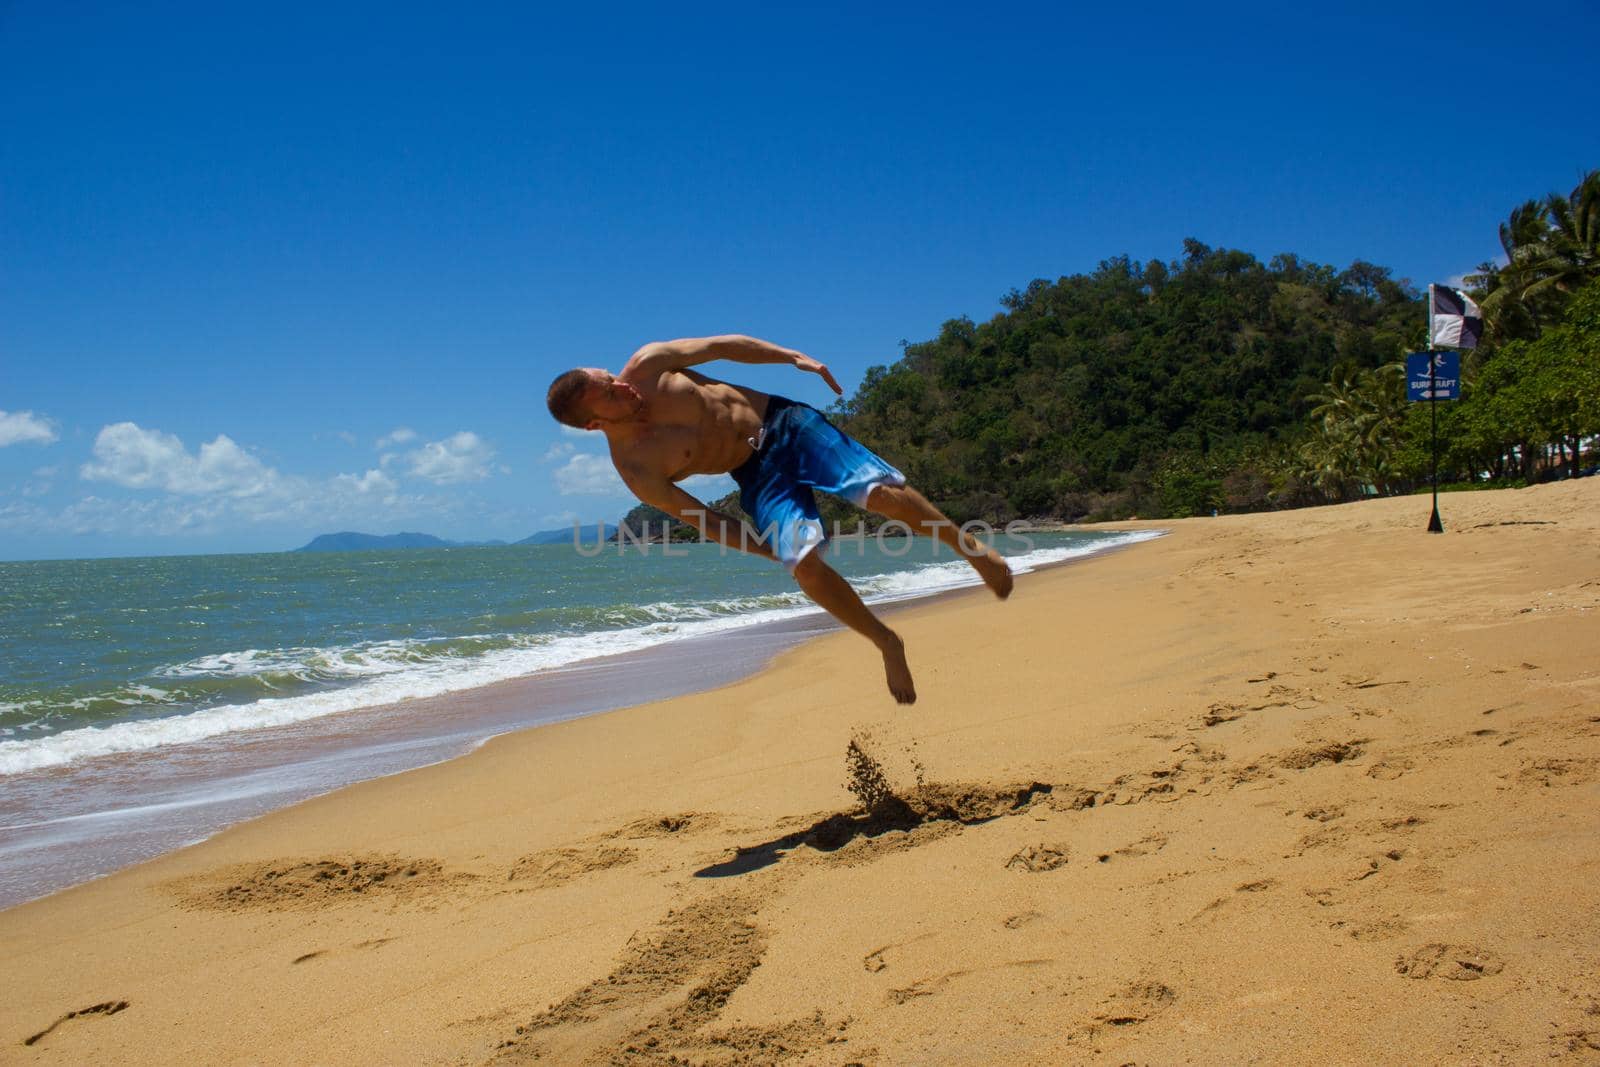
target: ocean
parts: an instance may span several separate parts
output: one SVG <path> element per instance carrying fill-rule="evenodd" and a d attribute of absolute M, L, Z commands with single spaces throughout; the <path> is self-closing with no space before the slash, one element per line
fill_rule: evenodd
<path fill-rule="evenodd" d="M 497 733 L 723 684 L 756 670 L 776 652 L 831 624 L 776 565 L 709 545 L 578 548 L 570 544 L 344 553 L 291 553 L 0 563 L 0 907 L 35 897 L 202 838 L 231 823 L 346 784 L 459 755 Z M 829 559 L 871 603 L 905 600 L 978 583 L 969 566 L 924 538 L 838 540 Z M 1018 572 L 1093 554 L 1154 535 L 1064 532 L 996 539 Z"/>

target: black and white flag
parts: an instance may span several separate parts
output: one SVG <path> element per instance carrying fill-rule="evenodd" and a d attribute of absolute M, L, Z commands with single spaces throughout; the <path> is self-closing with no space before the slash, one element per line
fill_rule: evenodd
<path fill-rule="evenodd" d="M 1482 313 L 1476 304 L 1462 291 L 1439 285 L 1429 285 L 1430 346 L 1450 348 L 1475 348 L 1481 338 L 1483 327 Z"/>

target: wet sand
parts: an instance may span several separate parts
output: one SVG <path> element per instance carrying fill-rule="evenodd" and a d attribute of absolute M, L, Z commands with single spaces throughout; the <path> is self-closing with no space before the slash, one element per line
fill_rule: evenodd
<path fill-rule="evenodd" d="M 1550 487 L 1443 497 L 1445 536 L 1426 535 L 1427 498 L 1163 524 L 1173 535 L 1087 564 L 1026 575 L 1007 604 L 976 591 L 898 612 L 922 699 L 909 710 L 889 702 L 875 654 L 853 634 L 829 634 L 783 654 L 764 672 L 720 689 L 506 735 L 464 758 L 348 788 L 234 828 L 203 844 L 1 914 L 0 1062 L 547 1062 L 846 1063 L 1593 1062 L 1600 1051 L 1600 478 Z"/>

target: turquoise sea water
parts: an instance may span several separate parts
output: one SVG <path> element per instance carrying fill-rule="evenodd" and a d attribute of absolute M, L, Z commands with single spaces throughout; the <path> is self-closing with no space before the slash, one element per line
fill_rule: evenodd
<path fill-rule="evenodd" d="M 780 567 L 709 545 L 615 549 L 588 557 L 567 545 L 317 554 L 256 554 L 0 564 L 0 611 L 6 638 L 0 649 L 0 775 L 122 752 L 141 750 L 477 685 L 805 610 L 810 606 Z M 971 581 L 970 569 L 927 539 L 870 539 L 836 544 L 830 559 L 871 600 L 917 595 Z M 1001 541 L 1022 569 L 1104 543 L 1108 536 L 1065 533 Z"/>
<path fill-rule="evenodd" d="M 495 733 L 728 681 L 824 621 L 780 566 L 710 545 L 609 547 L 590 556 L 566 544 L 326 554 L 280 554 L 0 563 L 0 860 L 0 907 L 202 837 L 229 822 L 353 781 L 448 757 Z M 836 541 L 829 559 L 871 603 L 907 599 L 978 583 L 968 564 L 923 538 Z M 1153 536 L 1149 534 L 1034 533 L 996 541 L 1018 573 Z M 523 679 L 514 697 L 479 700 L 469 691 L 513 679 Z M 561 686 L 566 676 L 582 676 L 582 686 Z"/>

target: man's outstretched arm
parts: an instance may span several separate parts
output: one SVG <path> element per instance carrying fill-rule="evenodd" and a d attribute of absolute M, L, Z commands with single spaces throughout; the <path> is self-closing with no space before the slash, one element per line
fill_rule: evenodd
<path fill-rule="evenodd" d="M 634 353 L 620 375 L 622 379 L 653 377 L 670 370 L 677 370 L 715 360 L 726 360 L 750 364 L 789 364 L 800 370 L 818 374 L 837 394 L 842 395 L 842 389 L 824 364 L 800 352 L 749 336 L 734 334 L 699 338 L 691 338 L 647 344 Z"/>
<path fill-rule="evenodd" d="M 771 560 L 777 559 L 773 551 L 741 522 L 721 515 L 664 477 L 626 471 L 619 469 L 624 481 L 639 499 L 696 528 L 708 540 Z"/>

